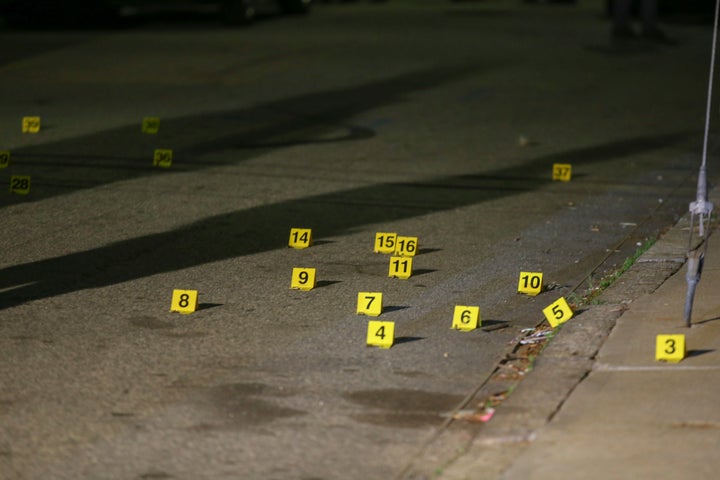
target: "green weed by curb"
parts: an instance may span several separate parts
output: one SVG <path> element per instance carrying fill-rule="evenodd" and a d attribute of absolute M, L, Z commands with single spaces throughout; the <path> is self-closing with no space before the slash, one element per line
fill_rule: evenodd
<path fill-rule="evenodd" d="M 588 305 L 598 301 L 597 298 L 600 294 L 614 283 L 636 263 L 636 261 L 656 243 L 657 239 L 655 236 L 646 240 L 639 246 L 633 254 L 624 261 L 623 265 L 613 272 L 601 278 L 596 285 L 592 285 L 593 281 L 592 276 L 588 277 L 589 286 L 584 295 L 578 297 L 578 305 Z"/>

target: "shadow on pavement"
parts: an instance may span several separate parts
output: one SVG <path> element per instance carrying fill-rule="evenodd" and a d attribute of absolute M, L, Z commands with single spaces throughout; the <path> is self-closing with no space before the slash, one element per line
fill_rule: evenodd
<path fill-rule="evenodd" d="M 268 150 L 292 146 L 364 140 L 377 135 L 372 128 L 348 124 L 348 119 L 368 110 L 403 101 L 407 94 L 456 80 L 479 70 L 476 66 L 452 66 L 425 69 L 358 86 L 302 95 L 264 103 L 241 110 L 162 120 L 159 133 L 152 135 L 141 133 L 141 117 L 137 124 L 47 144 L 40 144 L 12 151 L 11 169 L 13 174 L 31 175 L 33 185 L 32 196 L 18 201 L 34 201 L 83 189 L 153 175 L 164 175 L 241 162 L 261 155 Z M 173 149 L 173 166 L 171 171 L 152 167 L 153 152 L 157 148 Z M 41 143 L 43 130 L 57 128 L 60 120 L 42 116 L 43 128 L 34 140 Z M 14 200 L 0 197 L 0 207 Z M 339 131 L 335 136 L 328 138 L 329 133 Z"/>
<path fill-rule="evenodd" d="M 84 251 L 10 267 L 0 270 L 0 310 L 30 301 L 86 289 L 101 287 L 232 258 L 286 247 L 289 228 L 298 222 L 311 228 L 322 238 L 343 235 L 367 224 L 400 220 L 471 205 L 541 188 L 551 182 L 548 173 L 553 163 L 572 163 L 576 165 L 613 161 L 627 156 L 668 146 L 687 139 L 693 132 L 678 133 L 628 139 L 533 159 L 524 164 L 483 174 L 438 177 L 419 182 L 379 184 L 263 205 L 209 217 L 169 231 L 142 236 Z M 345 120 L 363 111 L 387 103 L 401 101 L 407 92 L 447 82 L 474 71 L 465 67 L 427 70 L 353 88 L 300 96 L 237 112 L 172 120 L 160 127 L 169 134 L 158 138 L 178 151 L 177 170 L 197 170 L 213 165 L 241 162 L 257 154 L 257 145 L 285 145 L 316 142 L 320 134 L 336 130 Z M 21 150 L 14 154 L 14 163 L 32 168 L 34 189 L 45 182 L 63 186 L 55 195 L 148 175 L 173 174 L 151 169 L 148 148 L 157 139 L 129 142 L 139 134 L 139 125 Z M 227 150 L 236 152 L 228 162 L 189 161 L 197 156 Z M 374 135 L 373 131 L 348 128 L 348 135 L 337 140 L 357 140 Z M 129 155 L 113 156 L 114 148 L 128 144 Z M 54 195 L 40 188 L 33 197 L 44 198 Z"/>
<path fill-rule="evenodd" d="M 573 159 L 575 165 L 612 160 L 636 153 L 662 147 L 686 138 L 686 133 L 648 138 L 644 137 L 536 159 L 520 166 L 500 170 L 488 175 L 468 175 L 441 177 L 426 182 L 381 184 L 265 205 L 209 217 L 170 231 L 142 236 L 81 252 L 5 268 L 0 271 L 0 289 L 8 289 L 0 294 L 0 309 L 39 299 L 90 288 L 96 288 L 227 259 L 286 247 L 289 227 L 299 222 L 311 228 L 320 236 L 337 236 L 353 231 L 359 226 L 381 222 L 391 222 L 470 205 L 536 189 L 551 183 L 548 173 L 552 164 Z"/>

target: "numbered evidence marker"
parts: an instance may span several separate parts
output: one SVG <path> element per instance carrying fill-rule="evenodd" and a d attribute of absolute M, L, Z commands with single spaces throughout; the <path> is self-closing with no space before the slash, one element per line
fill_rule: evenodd
<path fill-rule="evenodd" d="M 26 195 L 30 193 L 31 177 L 24 175 L 12 175 L 10 179 L 10 192 L 15 194 Z"/>
<path fill-rule="evenodd" d="M 555 181 L 560 181 L 567 182 L 571 180 L 572 174 L 572 166 L 569 164 L 554 164 L 552 172 L 552 179 Z"/>
<path fill-rule="evenodd" d="M 0 151 L 0 169 L 9 167 L 10 162 L 10 152 L 8 151 Z"/>
<path fill-rule="evenodd" d="M 478 306 L 461 306 L 459 305 L 455 307 L 453 318 L 452 327 L 450 328 L 465 331 L 471 331 L 481 326 L 480 311 Z"/>
<path fill-rule="evenodd" d="M 159 130 L 160 123 L 160 119 L 156 117 L 145 117 L 142 122 L 142 132 L 148 134 L 157 134 Z"/>
<path fill-rule="evenodd" d="M 656 347 L 655 360 L 673 363 L 677 363 L 685 358 L 686 352 L 685 335 L 679 334 L 673 335 L 657 335 L 656 340 Z"/>
<path fill-rule="evenodd" d="M 370 316 L 379 316 L 382 312 L 382 293 L 378 292 L 359 292 L 358 295 L 357 310 L 357 314 L 364 314 Z"/>
<path fill-rule="evenodd" d="M 389 254 L 393 254 L 395 251 L 397 237 L 396 233 L 381 232 L 377 232 L 375 237 L 374 252 L 376 253 Z"/>
<path fill-rule="evenodd" d="M 22 120 L 22 133 L 30 133 L 32 134 L 39 133 L 40 130 L 41 120 L 39 116 L 25 116 Z"/>
<path fill-rule="evenodd" d="M 195 290 L 181 290 L 175 289 L 173 291 L 170 312 L 178 312 L 184 314 L 189 314 L 195 312 L 197 308 L 198 292 Z"/>
<path fill-rule="evenodd" d="M 396 245 L 395 254 L 401 256 L 414 256 L 418 249 L 418 237 L 396 236 Z"/>
<path fill-rule="evenodd" d="M 170 168 L 172 164 L 173 155 L 173 151 L 170 149 L 155 149 L 153 157 L 153 166 L 164 168 Z"/>
<path fill-rule="evenodd" d="M 382 321 L 370 321 L 368 324 L 367 339 L 367 346 L 376 346 L 382 348 L 388 349 L 394 344 L 394 322 Z"/>
<path fill-rule="evenodd" d="M 312 233 L 311 229 L 299 228 L 291 228 L 289 241 L 288 245 L 293 248 L 300 249 L 308 248 L 312 243 Z"/>
<path fill-rule="evenodd" d="M 545 308 L 543 313 L 553 329 L 554 328 L 572 318 L 573 312 L 563 296 L 556 301 Z"/>
<path fill-rule="evenodd" d="M 538 295 L 542 290 L 542 280 L 543 274 L 538 272 L 521 272 L 519 277 L 518 292 L 533 296 Z"/>
<path fill-rule="evenodd" d="M 389 264 L 389 277 L 399 278 L 406 279 L 410 277 L 412 273 L 412 257 L 405 257 L 391 256 Z"/>
<path fill-rule="evenodd" d="M 295 267 L 292 272 L 291 289 L 310 290 L 314 288 L 316 284 L 315 280 L 316 276 L 316 272 L 315 268 L 299 268 Z"/>

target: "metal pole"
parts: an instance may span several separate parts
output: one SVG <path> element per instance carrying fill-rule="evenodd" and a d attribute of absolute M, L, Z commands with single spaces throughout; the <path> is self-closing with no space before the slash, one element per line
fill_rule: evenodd
<path fill-rule="evenodd" d="M 690 327 L 695 290 L 701 278 L 703 264 L 708 245 L 710 218 L 713 207 L 712 203 L 707 200 L 707 152 L 708 148 L 715 61 L 718 29 L 718 20 L 720 9 L 720 0 L 716 1 L 708 87 L 702 160 L 698 176 L 696 202 L 691 202 L 689 208 L 691 216 L 687 258 L 687 269 L 686 278 L 688 285 L 684 314 L 685 326 Z M 698 237 L 705 237 L 703 248 L 692 249 L 693 245 L 692 241 L 694 221 L 697 214 L 698 218 Z"/>

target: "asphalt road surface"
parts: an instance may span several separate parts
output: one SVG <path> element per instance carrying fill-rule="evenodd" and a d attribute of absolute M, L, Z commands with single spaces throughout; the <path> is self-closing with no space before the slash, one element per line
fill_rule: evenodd
<path fill-rule="evenodd" d="M 452 420 L 455 413 L 480 408 L 478 391 L 526 329 L 543 322 L 542 309 L 562 296 L 576 300 L 647 240 L 670 226 L 693 199 L 701 148 L 711 31 L 706 25 L 672 25 L 678 45 L 611 45 L 601 2 L 580 2 L 577 6 L 527 5 L 513 1 L 463 2 L 397 0 L 387 3 L 319 4 L 309 16 L 267 18 L 246 29 L 234 29 L 204 18 L 149 22 L 118 29 L 0 31 L 0 150 L 11 151 L 10 165 L 0 171 L 0 401 L 0 477 L 11 479 L 384 479 L 410 475 L 431 477 L 453 458 L 483 423 Z M 388 278 L 388 256 L 372 252 L 376 231 L 419 237 L 411 278 Z M 395 322 L 395 345 L 388 350 L 365 346 L 369 319 Z M 454 305 L 480 306 L 483 327 L 468 333 L 450 329 Z M 169 312 L 173 289 L 198 290 L 199 310 L 187 316 Z M 383 292 L 384 312 L 376 319 L 356 314 L 358 292 Z M 517 294 L 518 276 L 522 272 L 543 272 L 546 291 L 535 297 Z M 289 289 L 293 267 L 316 268 L 317 287 L 309 291 Z M 315 244 L 306 250 L 286 247 L 292 227 L 311 228 Z M 24 195 L 8 191 L 12 175 L 30 175 L 30 192 Z M 571 182 L 551 181 L 554 163 L 572 164 Z M 171 168 L 152 166 L 157 147 L 174 151 Z M 39 133 L 21 133 L 23 116 L 40 116 Z M 143 117 L 160 117 L 158 134 L 141 132 Z M 424 448 L 439 435 L 446 435 L 441 447 Z"/>

